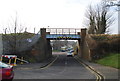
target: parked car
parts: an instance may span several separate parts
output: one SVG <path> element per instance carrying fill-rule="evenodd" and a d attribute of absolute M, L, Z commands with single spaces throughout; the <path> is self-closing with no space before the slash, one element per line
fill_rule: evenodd
<path fill-rule="evenodd" d="M 69 56 L 73 56 L 74 55 L 73 52 L 75 51 L 71 50 L 68 52 L 67 53 L 68 58 Z"/>
<path fill-rule="evenodd" d="M 61 52 L 65 52 L 65 50 L 61 50 Z"/>
<path fill-rule="evenodd" d="M 0 80 L 5 81 L 12 81 L 14 77 L 13 66 L 6 64 L 0 61 Z"/>
<path fill-rule="evenodd" d="M 75 50 L 71 50 L 69 51 L 73 53 L 74 51 Z"/>

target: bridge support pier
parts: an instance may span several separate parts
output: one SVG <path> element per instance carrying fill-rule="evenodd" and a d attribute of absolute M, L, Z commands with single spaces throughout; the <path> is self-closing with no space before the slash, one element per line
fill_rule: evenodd
<path fill-rule="evenodd" d="M 77 54 L 78 52 L 79 57 L 81 57 L 81 53 L 80 48 L 81 39 L 79 39 L 78 42 L 78 49 Z M 80 35 L 80 32 L 78 32 L 78 35 Z"/>
<path fill-rule="evenodd" d="M 50 44 L 50 40 L 47 40 L 46 37 L 46 28 L 41 28 L 40 31 L 41 35 L 38 41 L 33 47 L 31 52 L 34 58 L 37 62 L 40 62 L 49 58 L 52 56 L 52 49 Z"/>
<path fill-rule="evenodd" d="M 86 29 L 81 29 L 81 34 L 80 32 L 81 38 L 81 40 L 79 42 L 80 48 L 80 52 L 79 56 L 84 59 L 90 61 L 91 61 L 90 53 L 88 45 L 86 40 L 86 36 L 87 32 L 86 34 L 87 29 L 85 28 Z"/>
<path fill-rule="evenodd" d="M 42 42 L 41 43 L 43 44 L 41 48 L 43 52 L 44 59 L 46 59 L 52 56 L 52 48 L 50 44 L 50 40 L 47 40 L 46 37 L 47 31 L 46 33 L 46 28 L 41 28 L 40 30 L 41 34 L 41 38 Z"/>

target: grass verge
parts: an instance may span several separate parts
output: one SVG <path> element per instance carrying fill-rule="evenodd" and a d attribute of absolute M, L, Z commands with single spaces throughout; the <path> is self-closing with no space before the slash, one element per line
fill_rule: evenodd
<path fill-rule="evenodd" d="M 52 50 L 52 52 L 60 52 L 60 50 Z"/>
<path fill-rule="evenodd" d="M 107 66 L 113 67 L 119 69 L 120 69 L 120 63 L 119 62 L 120 58 L 120 54 L 116 53 L 112 53 L 110 54 L 109 54 L 105 57 L 101 59 L 95 61 L 96 63 Z"/>

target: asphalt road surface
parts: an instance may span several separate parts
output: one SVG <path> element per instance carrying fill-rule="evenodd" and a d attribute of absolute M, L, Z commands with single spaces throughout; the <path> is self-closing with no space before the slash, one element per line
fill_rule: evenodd
<path fill-rule="evenodd" d="M 15 68 L 14 72 L 15 72 L 14 80 L 15 79 L 96 79 L 96 76 L 87 69 L 75 59 L 73 58 L 75 57 L 67 57 L 66 52 L 62 52 L 64 53 L 54 53 L 54 55 L 57 55 L 56 60 L 55 58 L 54 62 L 47 66 L 41 69 L 40 66 L 42 65 L 39 63 L 33 64 L 29 64 L 19 67 Z"/>

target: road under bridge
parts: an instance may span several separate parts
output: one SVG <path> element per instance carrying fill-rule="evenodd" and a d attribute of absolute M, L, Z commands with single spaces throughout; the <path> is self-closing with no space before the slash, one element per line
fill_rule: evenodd
<path fill-rule="evenodd" d="M 90 51 L 88 46 L 86 42 L 86 36 L 87 32 L 86 34 L 87 29 L 86 28 L 82 29 L 77 29 L 79 28 L 75 29 L 77 28 L 41 28 L 40 33 L 41 31 L 41 38 L 45 40 L 43 41 L 47 41 L 50 42 L 50 40 L 77 40 L 78 42 L 78 46 L 77 44 L 78 48 L 78 53 L 79 57 L 80 57 L 89 61 L 91 60 Z"/>

